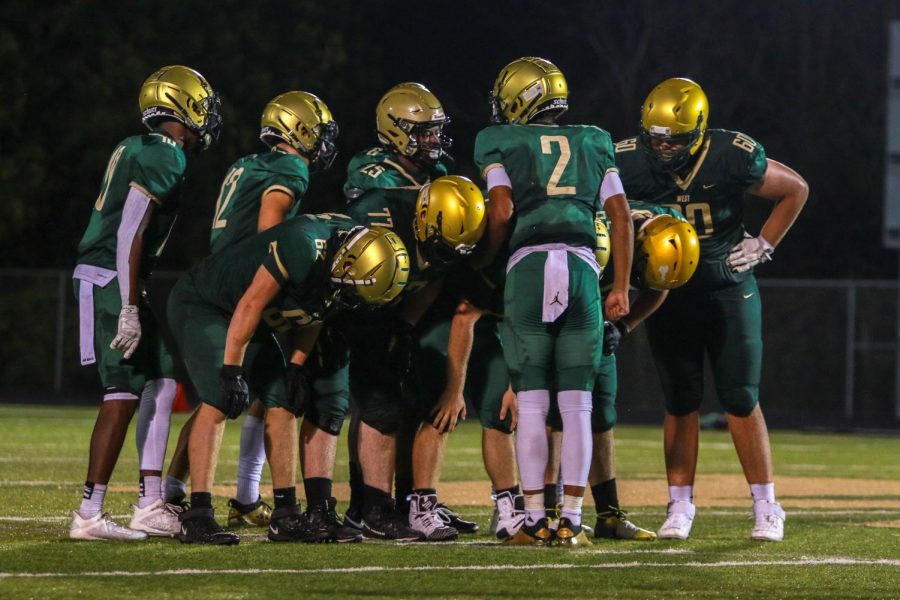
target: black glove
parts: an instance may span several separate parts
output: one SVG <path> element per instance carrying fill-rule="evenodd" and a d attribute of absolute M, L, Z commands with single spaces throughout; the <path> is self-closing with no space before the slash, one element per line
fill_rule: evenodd
<path fill-rule="evenodd" d="M 237 419 L 249 406 L 249 390 L 248 385 L 243 376 L 243 371 L 241 366 L 229 365 L 223 365 L 220 371 L 220 380 L 222 388 L 222 397 L 225 408 L 224 412 L 228 419 Z"/>
<path fill-rule="evenodd" d="M 302 416 L 305 412 L 307 405 L 312 394 L 312 388 L 308 369 L 303 365 L 296 364 L 292 362 L 288 364 L 285 375 L 286 381 L 286 398 L 289 409 L 297 416 Z"/>
<path fill-rule="evenodd" d="M 610 322 L 612 321 L 604 321 L 604 329 L 602 353 L 606 356 L 614 354 L 618 347 L 622 338 L 628 333 L 628 329 L 622 321 Z"/>
<path fill-rule="evenodd" d="M 401 379 L 405 378 L 411 369 L 412 354 L 414 345 L 414 326 L 403 319 L 395 319 L 392 324 L 392 330 L 387 350 L 388 367 L 393 375 Z"/>

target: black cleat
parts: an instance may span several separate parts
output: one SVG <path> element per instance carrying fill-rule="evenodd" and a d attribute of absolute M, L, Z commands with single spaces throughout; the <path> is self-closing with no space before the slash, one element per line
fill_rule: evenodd
<path fill-rule="evenodd" d="M 222 528 L 215 519 L 214 510 L 210 508 L 194 508 L 183 511 L 179 516 L 181 528 L 177 538 L 183 543 L 193 543 L 217 545 L 236 545 L 241 541 L 239 536 Z"/>
<path fill-rule="evenodd" d="M 344 515 L 344 525 L 361 531 L 363 527 L 362 522 L 362 509 L 360 506 L 351 504 L 346 511 Z"/>
<path fill-rule="evenodd" d="M 362 518 L 362 531 L 364 536 L 368 538 L 407 542 L 422 541 L 423 535 L 409 526 L 408 519 L 396 511 L 392 499 L 387 501 L 378 505 L 365 507 Z"/>
<path fill-rule="evenodd" d="M 305 541 L 316 543 L 349 543 L 362 542 L 363 536 L 361 531 L 356 528 L 345 526 L 338 517 L 335 510 L 336 501 L 333 497 L 326 500 L 325 506 L 309 507 L 304 516 L 309 531 L 310 539 Z"/>
<path fill-rule="evenodd" d="M 292 506 L 287 506 L 275 509 L 272 514 L 268 529 L 268 539 L 275 542 L 312 542 L 311 535 L 305 515 L 300 511 L 300 507 L 295 504 Z"/>
<path fill-rule="evenodd" d="M 439 502 L 437 505 L 437 511 L 443 521 L 450 527 L 454 528 L 461 534 L 475 534 L 479 529 L 479 525 L 475 522 L 462 519 L 459 514 L 456 513 L 444 504 Z"/>

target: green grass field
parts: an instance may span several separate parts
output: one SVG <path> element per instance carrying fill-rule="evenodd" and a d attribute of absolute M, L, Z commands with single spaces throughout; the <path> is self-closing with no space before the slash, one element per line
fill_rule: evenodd
<path fill-rule="evenodd" d="M 444 545 L 367 543 L 339 547 L 273 544 L 266 541 L 263 530 L 243 529 L 241 545 L 227 548 L 182 546 L 175 540 L 156 539 L 130 544 L 73 542 L 67 538 L 68 512 L 77 507 L 86 466 L 87 446 L 95 415 L 95 409 L 1 406 L 0 413 L 0 598 L 95 597 L 134 595 L 161 597 L 446 597 L 508 596 L 513 597 L 741 598 L 900 598 L 900 436 L 817 435 L 788 432 L 772 432 L 779 498 L 788 512 L 785 542 L 776 545 L 750 542 L 750 503 L 727 432 L 702 432 L 697 517 L 690 541 L 648 543 L 601 541 L 586 549 L 501 547 L 486 533 L 491 510 L 486 493 L 466 496 L 465 489 L 488 489 L 464 483 L 486 480 L 480 458 L 480 429 L 472 420 L 453 435 L 443 478 L 461 513 L 479 519 L 483 533 Z M 648 427 L 620 427 L 617 432 L 620 491 L 636 523 L 655 530 L 664 518 L 665 488 L 660 429 Z M 128 439 L 108 496 L 107 509 L 125 523 L 135 496 L 137 464 L 133 438 Z M 234 486 L 239 423 L 228 426 L 216 482 Z M 346 481 L 346 448 L 342 443 L 336 479 Z M 225 496 L 214 499 L 221 517 L 225 516 Z M 175 416 L 171 443 L 186 416 Z"/>

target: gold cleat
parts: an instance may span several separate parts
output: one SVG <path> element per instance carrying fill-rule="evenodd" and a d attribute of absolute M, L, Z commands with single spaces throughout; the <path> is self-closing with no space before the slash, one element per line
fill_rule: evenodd
<path fill-rule="evenodd" d="M 271 520 L 273 508 L 259 498 L 256 503 L 248 505 L 240 504 L 234 499 L 230 499 L 228 502 L 229 507 L 228 522 L 229 527 L 248 525 L 262 527 L 268 527 Z"/>
<path fill-rule="evenodd" d="M 518 545 L 549 546 L 552 544 L 554 537 L 553 531 L 549 528 L 547 517 L 539 520 L 531 527 L 524 523 L 515 535 L 503 541 L 503 545 Z"/>
<path fill-rule="evenodd" d="M 655 541 L 657 537 L 656 533 L 639 527 L 627 519 L 627 512 L 611 506 L 609 511 L 603 512 L 598 514 L 594 537 L 597 538 L 618 539 L 638 541 Z"/>
<path fill-rule="evenodd" d="M 556 538 L 555 545 L 570 547 L 575 547 L 592 546 L 592 543 L 584 531 L 583 527 L 572 524 L 568 518 L 562 517 L 556 532 Z"/>

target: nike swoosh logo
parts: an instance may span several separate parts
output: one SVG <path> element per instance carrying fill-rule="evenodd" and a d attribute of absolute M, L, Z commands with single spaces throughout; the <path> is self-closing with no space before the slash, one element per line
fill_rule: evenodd
<path fill-rule="evenodd" d="M 748 299 L 754 295 L 755 294 L 751 293 L 749 294 L 743 295 L 743 297 L 744 299 Z"/>
<path fill-rule="evenodd" d="M 278 535 L 279 533 L 279 531 L 277 527 L 273 526 L 271 526 L 271 530 L 273 534 Z"/>
<path fill-rule="evenodd" d="M 709 189 L 715 187 L 716 184 L 714 183 L 712 184 L 703 184 L 702 187 L 704 189 Z"/>

